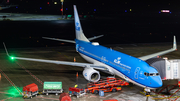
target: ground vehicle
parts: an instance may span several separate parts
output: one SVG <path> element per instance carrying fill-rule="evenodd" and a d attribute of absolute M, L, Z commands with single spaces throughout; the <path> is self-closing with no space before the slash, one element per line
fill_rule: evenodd
<path fill-rule="evenodd" d="M 23 98 L 32 98 L 32 96 L 37 96 L 38 92 L 38 86 L 34 83 L 28 85 L 24 87 L 23 88 Z"/>
<path fill-rule="evenodd" d="M 107 86 L 107 87 L 110 86 L 125 86 L 129 85 L 129 83 L 124 81 L 123 80 L 112 77 L 108 77 L 105 79 L 100 79 L 98 82 L 88 83 L 87 88 L 94 87 L 99 87 L 99 89 L 102 85 L 102 87 Z"/>
<path fill-rule="evenodd" d="M 98 94 L 100 90 L 104 92 L 114 92 L 122 90 L 121 89 L 121 87 L 106 87 L 102 88 L 96 88 L 92 90 L 88 91 L 95 94 Z"/>
<path fill-rule="evenodd" d="M 129 83 L 124 81 L 120 79 L 117 79 L 113 77 L 109 77 L 105 79 L 101 79 L 97 82 L 89 83 L 87 86 L 86 92 L 88 92 L 98 94 L 99 91 L 101 90 L 105 92 L 113 92 L 121 90 L 121 86 L 125 86 L 126 84 L 126 86 L 130 84 Z"/>
<path fill-rule="evenodd" d="M 43 89 L 43 93 L 47 95 L 50 93 L 55 93 L 57 96 L 58 94 L 63 92 L 62 86 L 62 82 L 44 82 Z"/>
<path fill-rule="evenodd" d="M 78 98 L 86 94 L 85 90 L 83 89 L 73 87 L 69 87 L 69 95 L 72 96 L 74 95 L 78 97 L 76 98 Z"/>
<path fill-rule="evenodd" d="M 72 101 L 71 98 L 68 93 L 62 93 L 61 95 L 60 93 L 59 101 Z"/>

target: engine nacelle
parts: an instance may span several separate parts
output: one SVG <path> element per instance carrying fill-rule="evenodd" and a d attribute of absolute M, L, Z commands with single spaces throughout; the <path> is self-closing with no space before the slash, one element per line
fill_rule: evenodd
<path fill-rule="evenodd" d="M 83 72 L 83 75 L 85 79 L 92 82 L 96 82 L 99 81 L 100 77 L 100 76 L 99 72 L 95 70 L 92 68 L 85 68 Z"/>

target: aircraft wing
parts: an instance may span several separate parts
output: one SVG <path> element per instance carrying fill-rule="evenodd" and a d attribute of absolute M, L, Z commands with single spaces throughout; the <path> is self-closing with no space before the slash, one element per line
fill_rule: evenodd
<path fill-rule="evenodd" d="M 174 37 L 173 48 L 163 51 L 152 54 L 140 57 L 137 57 L 140 59 L 144 61 L 148 60 L 148 59 L 152 58 L 166 54 L 171 52 L 177 50 L 176 39 L 175 35 Z"/>
<path fill-rule="evenodd" d="M 95 64 L 85 63 L 73 62 L 61 61 L 51 60 L 37 59 L 29 58 L 17 57 L 13 57 L 9 56 L 14 59 L 24 60 L 33 61 L 39 62 L 50 63 L 56 64 L 69 65 L 73 66 L 86 67 L 90 67 L 101 70 L 107 70 L 107 68 L 101 66 L 93 65 Z"/>
<path fill-rule="evenodd" d="M 3 42 L 5 49 L 5 50 L 8 56 L 12 59 L 26 60 L 31 61 L 40 62 L 49 63 L 58 64 L 67 65 L 76 66 L 83 67 L 92 68 L 104 71 L 109 71 L 108 68 L 94 64 L 86 63 L 73 62 L 61 61 L 52 60 L 38 59 L 30 58 L 18 57 L 14 57 L 10 56 L 8 52 L 4 43 Z"/>

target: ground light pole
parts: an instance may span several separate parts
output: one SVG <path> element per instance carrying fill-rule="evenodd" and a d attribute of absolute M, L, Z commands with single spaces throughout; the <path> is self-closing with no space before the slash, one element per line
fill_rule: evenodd
<path fill-rule="evenodd" d="M 60 0 L 61 2 L 61 10 L 63 16 L 63 4 L 64 0 Z"/>

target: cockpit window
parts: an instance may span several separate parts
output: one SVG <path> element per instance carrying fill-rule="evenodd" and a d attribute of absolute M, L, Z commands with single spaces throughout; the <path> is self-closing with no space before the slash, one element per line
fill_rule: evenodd
<path fill-rule="evenodd" d="M 149 76 L 154 76 L 154 73 L 149 73 Z"/>
<path fill-rule="evenodd" d="M 157 76 L 161 74 L 157 73 L 156 73 Z"/>
<path fill-rule="evenodd" d="M 146 76 L 150 76 L 148 75 L 150 74 L 145 72 L 144 75 Z"/>
<path fill-rule="evenodd" d="M 160 74 L 158 73 L 146 73 L 145 71 L 144 75 L 147 76 L 158 76 Z"/>

